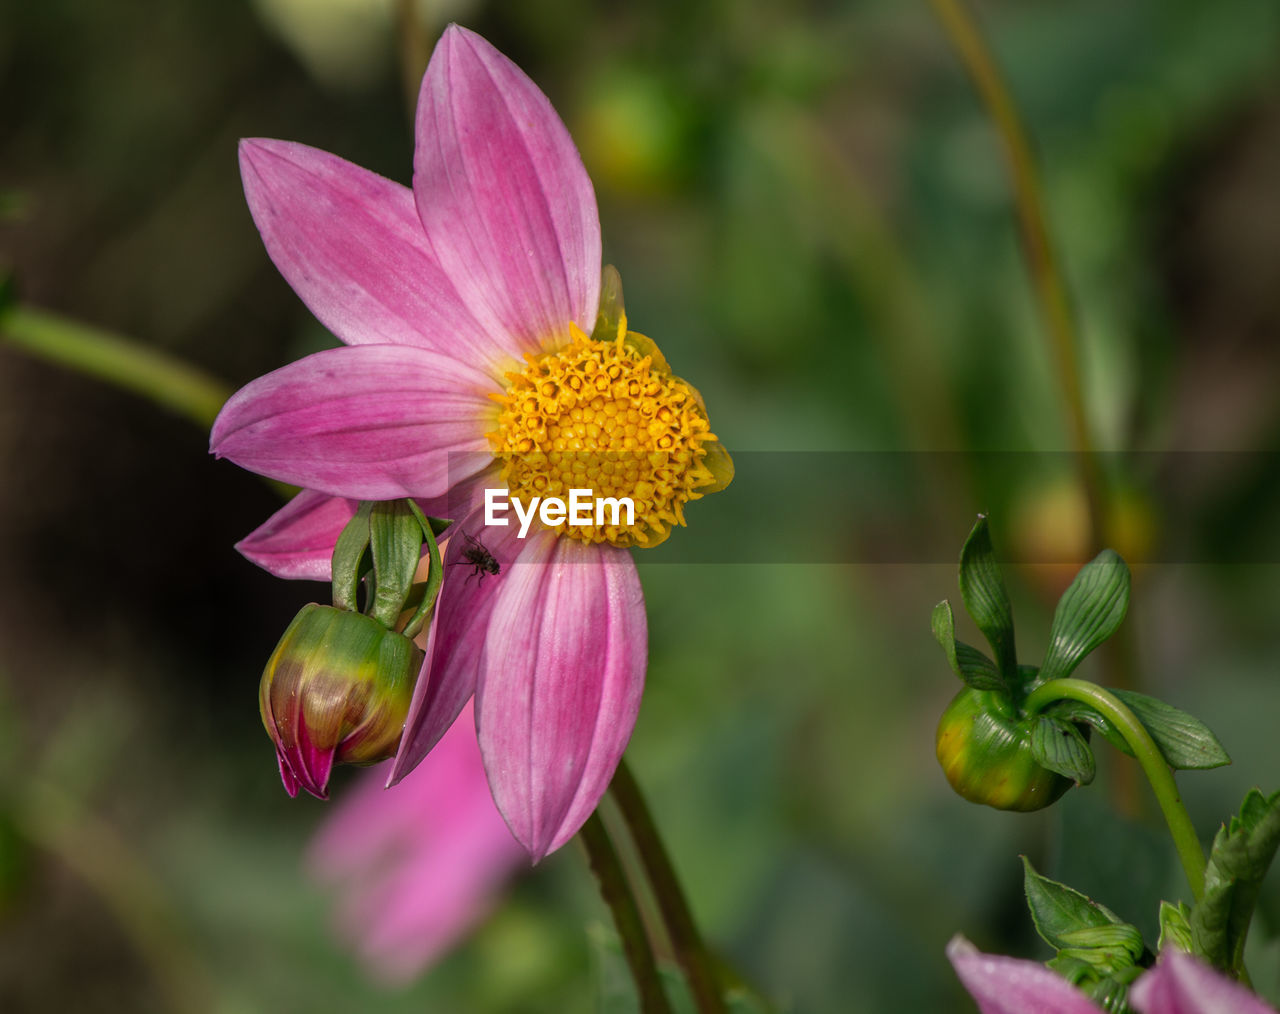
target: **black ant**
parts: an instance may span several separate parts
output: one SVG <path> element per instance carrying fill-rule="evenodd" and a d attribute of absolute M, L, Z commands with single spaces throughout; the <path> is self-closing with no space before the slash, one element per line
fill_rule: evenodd
<path fill-rule="evenodd" d="M 454 561 L 452 565 L 464 564 L 472 565 L 474 569 L 467 579 L 478 577 L 481 582 L 486 575 L 499 575 L 501 567 L 499 563 L 480 541 L 469 533 L 463 531 L 462 536 L 467 540 L 467 546 L 462 553 L 462 559 Z"/>

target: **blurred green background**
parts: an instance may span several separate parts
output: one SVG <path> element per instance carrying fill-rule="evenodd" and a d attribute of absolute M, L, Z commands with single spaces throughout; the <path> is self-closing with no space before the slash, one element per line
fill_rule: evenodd
<path fill-rule="evenodd" d="M 1135 821 L 1114 817 L 1116 756 L 1102 748 L 1099 782 L 1034 816 L 979 810 L 951 794 L 933 758 L 933 725 L 957 685 L 928 631 L 931 605 L 956 594 L 954 561 L 977 510 L 989 511 L 1009 570 L 1024 661 L 1038 661 L 1066 561 L 1085 558 L 1083 510 L 1069 461 L 1061 396 L 1020 253 L 998 141 L 927 3 L 701 0 L 632 5 L 574 0 L 443 2 L 409 5 L 426 47 L 449 18 L 480 31 L 538 81 L 568 122 L 598 189 L 607 258 L 622 271 L 630 318 L 705 395 L 716 431 L 733 452 L 897 452 L 900 468 L 849 503 L 811 500 L 805 469 L 778 469 L 787 481 L 748 482 L 695 507 L 671 546 L 734 532 L 735 510 L 767 519 L 749 536 L 804 548 L 713 562 L 642 562 L 652 640 L 648 691 L 630 751 L 707 934 L 747 978 L 790 1010 L 914 1012 L 968 1008 L 942 952 L 959 931 L 985 949 L 1045 957 L 1021 902 L 1020 851 L 1152 933 L 1157 899 L 1182 891 L 1175 859 L 1140 784 Z M 416 985 L 391 989 L 371 982 L 329 934 L 329 897 L 307 880 L 299 859 L 325 805 L 284 797 L 255 705 L 260 667 L 296 608 L 325 590 L 272 580 L 230 548 L 279 504 L 260 480 L 206 456 L 206 434 L 137 398 L 0 346 L 0 1010 L 87 1012 L 215 1011 L 592 1011 L 598 963 L 586 927 L 608 920 L 573 847 L 520 880 L 481 931 Z M 1116 546 L 1138 567 L 1128 627 L 1142 687 L 1207 720 L 1236 764 L 1179 780 L 1206 840 L 1251 784 L 1280 785 L 1280 466 L 1280 8 L 1273 1 L 984 2 L 978 11 L 1037 145 L 1052 228 L 1079 314 L 1090 419 L 1101 449 L 1149 454 L 1108 460 Z M 0 0 L 0 258 L 24 301 L 128 334 L 237 385 L 331 341 L 272 268 L 243 203 L 234 148 L 242 135 L 301 140 L 408 183 L 413 141 L 397 6 L 374 0 L 140 0 L 126 4 Z M 1251 968 L 1262 991 L 1280 995 L 1280 874 L 1271 876 L 1255 931 Z M 1106 657 L 1089 661 L 1082 674 L 1107 679 Z M 917 452 L 1024 452 L 990 457 Z"/>

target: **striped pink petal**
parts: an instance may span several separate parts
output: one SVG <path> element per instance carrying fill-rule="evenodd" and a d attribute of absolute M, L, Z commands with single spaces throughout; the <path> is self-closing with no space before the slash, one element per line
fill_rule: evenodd
<path fill-rule="evenodd" d="M 504 347 L 477 323 L 438 264 L 425 238 L 410 189 L 325 152 L 292 142 L 248 138 L 240 144 L 240 165 L 247 202 L 272 261 L 318 319 L 346 344 L 400 344 L 432 349 L 480 366 L 501 360 Z"/>
<path fill-rule="evenodd" d="M 445 576 L 431 630 L 423 674 L 415 688 L 400 748 L 391 771 L 389 785 L 397 784 L 424 759 L 474 694 L 494 601 L 522 547 L 513 526 L 485 530 L 482 513 L 476 513 L 449 530 L 444 556 Z M 478 547 L 493 557 L 499 569 L 497 574 L 475 573 L 475 565 L 466 561 L 467 552 Z"/>
<path fill-rule="evenodd" d="M 493 404 L 485 395 L 497 387 L 487 375 L 448 356 L 411 346 L 367 346 L 334 349 L 314 354 L 253 381 L 230 398 L 212 427 L 211 450 L 247 469 L 319 492 L 358 499 L 391 499 L 406 496 L 434 497 L 443 494 L 456 479 L 456 461 L 486 449 L 486 420 L 492 420 Z"/>
<path fill-rule="evenodd" d="M 1130 992 L 1129 1003 L 1141 1014 L 1276 1014 L 1276 1010 L 1249 990 L 1197 959 L 1176 949 L 1167 949 L 1162 954 L 1156 967 L 1141 977 Z"/>
<path fill-rule="evenodd" d="M 626 550 L 590 545 L 542 531 L 530 535 L 498 591 L 489 620 L 476 695 L 476 711 L 481 749 L 495 801 L 512 831 L 536 862 L 569 840 L 598 804 L 627 745 L 639 708 L 647 656 L 647 631 L 642 592 L 634 563 Z"/>
<path fill-rule="evenodd" d="M 576 148 L 548 99 L 519 68 L 476 34 L 452 25 L 434 49 L 418 102 L 413 189 L 423 226 L 440 264 L 471 312 L 492 334 L 505 336 L 516 353 L 537 351 L 548 342 L 567 337 L 571 320 L 590 333 L 597 313 L 601 262 L 600 230 L 594 192 Z"/>
<path fill-rule="evenodd" d="M 982 1014 L 1102 1014 L 1102 1010 L 1081 992 L 1053 971 L 1034 961 L 981 953 L 966 939 L 957 935 L 947 946 L 947 955 L 965 988 L 975 1000 Z"/>
<path fill-rule="evenodd" d="M 236 549 L 248 559 L 279 578 L 326 581 L 331 580 L 331 556 L 338 536 L 359 507 L 357 501 L 306 490 L 297 495 L 265 522 L 235 545 Z"/>

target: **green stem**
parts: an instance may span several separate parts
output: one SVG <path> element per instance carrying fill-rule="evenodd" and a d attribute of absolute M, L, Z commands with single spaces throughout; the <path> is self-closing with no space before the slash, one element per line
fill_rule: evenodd
<path fill-rule="evenodd" d="M 18 305 L 0 316 L 0 342 L 19 348 L 38 357 L 135 392 L 207 429 L 231 393 L 224 384 L 201 371 L 163 353 L 116 334 L 41 310 Z"/>
<path fill-rule="evenodd" d="M 713 962 L 694 921 L 678 879 L 646 802 L 624 758 L 619 764 L 609 790 L 629 830 L 648 877 L 669 935 L 675 955 L 685 974 L 697 1010 L 703 1014 L 724 1014 L 727 1010 Z"/>
<path fill-rule="evenodd" d="M 602 897 L 610 909 L 621 940 L 624 952 L 639 992 L 642 1010 L 647 1014 L 671 1014 L 671 1009 L 659 978 L 653 953 L 635 897 L 632 893 L 617 853 L 598 813 L 593 813 L 579 832 L 579 839 L 585 848 L 590 866 L 597 879 Z"/>
<path fill-rule="evenodd" d="M 1036 688 L 1024 701 L 1024 709 L 1030 716 L 1040 712 L 1054 701 L 1066 699 L 1082 702 L 1092 707 L 1111 723 L 1132 749 L 1150 784 L 1167 823 L 1194 898 L 1198 902 L 1203 896 L 1206 864 L 1203 849 L 1180 797 L 1172 772 L 1145 727 L 1124 704 L 1104 688 L 1085 680 L 1066 678 L 1047 682 Z"/>
<path fill-rule="evenodd" d="M 971 13 L 961 0 L 930 0 L 955 50 L 969 74 L 1003 143 L 1033 288 L 1047 326 L 1057 374 L 1061 386 L 1081 480 L 1087 498 L 1095 550 L 1104 542 L 1102 482 L 1086 413 L 1079 362 L 1079 338 L 1064 279 L 1049 236 L 1042 191 L 1031 147 L 1010 93 Z"/>

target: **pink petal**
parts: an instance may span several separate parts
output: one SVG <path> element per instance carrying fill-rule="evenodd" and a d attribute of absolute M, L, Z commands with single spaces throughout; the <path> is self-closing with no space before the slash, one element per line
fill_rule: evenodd
<path fill-rule="evenodd" d="M 358 499 L 391 499 L 406 496 L 432 497 L 443 494 L 459 476 L 451 474 L 450 461 L 487 450 L 486 423 L 492 419 L 493 403 L 484 396 L 497 386 L 482 372 L 441 354 L 406 346 L 361 346 L 328 350 L 307 357 L 252 382 L 231 397 L 213 425 L 211 450 L 250 470 L 317 491 Z"/>
<path fill-rule="evenodd" d="M 590 334 L 598 307 L 601 261 L 601 240 L 594 192 L 579 155 L 565 127 L 546 98 L 523 72 L 482 38 L 457 26 L 449 27 L 437 45 L 424 78 L 418 104 L 413 188 L 421 221 L 438 260 L 474 316 L 494 334 L 505 335 L 513 354 L 535 351 L 550 341 L 566 337 L 571 320 Z"/>
<path fill-rule="evenodd" d="M 276 751 L 279 771 L 282 783 L 290 798 L 296 798 L 301 785 L 283 751 L 278 746 Z"/>
<path fill-rule="evenodd" d="M 475 735 L 473 714 L 468 706 L 425 762 L 392 791 L 382 791 L 383 771 L 374 771 L 343 799 L 321 829 L 310 850 L 309 863 L 317 875 L 344 888 L 338 918 L 340 930 L 382 978 L 403 982 L 413 978 L 468 931 L 488 910 L 498 889 L 524 857 L 497 811 L 490 796 Z"/>
<path fill-rule="evenodd" d="M 423 675 L 416 685 L 401 744 L 390 775 L 392 786 L 405 777 L 433 748 L 475 691 L 490 616 L 497 593 L 524 545 L 516 537 L 517 527 L 485 529 L 482 513 L 477 512 L 448 530 L 444 557 L 445 575 L 432 626 Z M 475 567 L 464 559 L 470 544 L 468 536 L 491 555 L 499 566 L 498 574 L 474 574 Z"/>
<path fill-rule="evenodd" d="M 1037 962 L 981 953 L 962 937 L 956 936 L 948 944 L 947 955 L 963 985 L 976 1001 L 982 1014 L 1102 1014 L 1101 1009 L 1082 993 L 1060 976 Z"/>
<path fill-rule="evenodd" d="M 437 350 L 480 366 L 498 360 L 502 351 L 470 314 L 438 264 L 428 244 L 409 189 L 325 152 L 292 142 L 248 138 L 240 143 L 240 164 L 247 202 L 271 259 L 294 290 L 324 325 L 347 344 L 402 344 Z"/>
<path fill-rule="evenodd" d="M 358 508 L 357 501 L 304 490 L 236 545 L 236 549 L 247 559 L 280 578 L 331 581 L 331 557 L 336 539 Z"/>
<path fill-rule="evenodd" d="M 1141 977 L 1130 992 L 1129 1003 L 1141 1014 L 1276 1014 L 1275 1010 L 1250 991 L 1194 957 L 1173 949 L 1162 952 L 1157 967 Z"/>
<path fill-rule="evenodd" d="M 647 658 L 647 632 L 642 591 L 634 563 L 626 550 L 589 545 L 542 530 L 528 537 L 523 551 L 505 576 L 490 616 L 476 695 L 480 744 L 494 797 L 510 828 L 536 862 L 570 839 L 594 809 L 606 789 L 628 741 L 638 712 Z"/>

